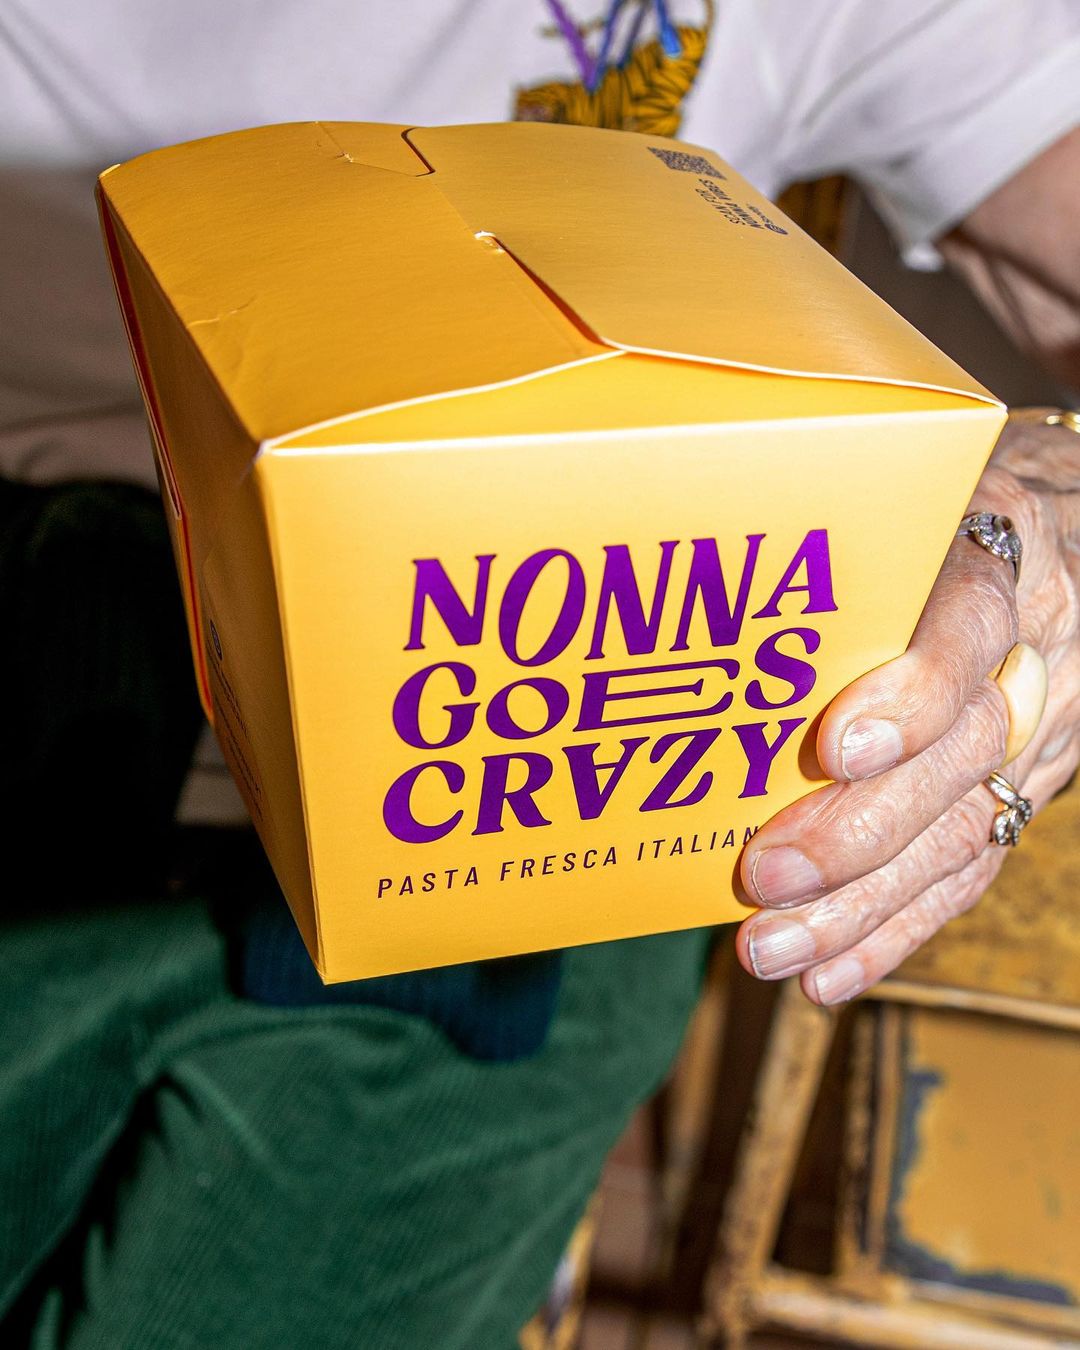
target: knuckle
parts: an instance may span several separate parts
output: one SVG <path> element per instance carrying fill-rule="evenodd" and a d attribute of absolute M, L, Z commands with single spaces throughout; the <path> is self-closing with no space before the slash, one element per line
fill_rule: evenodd
<path fill-rule="evenodd" d="M 1010 517 L 1025 543 L 1037 536 L 1043 523 L 1044 509 L 1040 496 L 1012 473 L 1002 469 L 989 469 L 983 477 L 982 486 L 992 498 L 992 505 L 980 509 L 990 509 Z"/>
<path fill-rule="evenodd" d="M 877 858 L 891 851 L 889 845 L 894 836 L 896 828 L 896 812 L 892 806 L 875 798 L 863 801 L 846 816 L 845 831 L 851 845 L 862 855 Z"/>
<path fill-rule="evenodd" d="M 904 659 L 907 663 L 904 680 L 895 691 L 891 703 L 891 714 L 901 725 L 911 728 L 923 728 L 925 735 L 915 737 L 920 745 L 934 739 L 928 728 L 932 727 L 940 734 L 957 720 L 970 696 L 972 677 L 962 652 L 954 644 L 942 645 L 932 652 L 924 648 L 910 650 Z"/>
<path fill-rule="evenodd" d="M 999 850 L 992 854 L 987 849 L 975 865 L 967 870 L 957 880 L 949 894 L 950 917 L 957 917 L 972 910 L 982 898 L 1000 867 L 1004 857 L 1003 851 Z"/>
<path fill-rule="evenodd" d="M 925 670 L 925 682 L 922 688 L 923 697 L 929 696 L 940 710 L 944 712 L 950 724 L 957 719 L 970 695 L 971 679 L 961 644 L 949 644 L 939 653 L 936 661 Z"/>
<path fill-rule="evenodd" d="M 1066 646 L 1074 640 L 1080 628 L 1080 599 L 1073 581 L 1063 568 L 1055 568 L 1053 574 L 1040 586 L 1038 594 L 1025 606 L 1024 629 L 1032 628 L 1035 647 L 1044 651 Z"/>
<path fill-rule="evenodd" d="M 951 921 L 973 906 L 981 892 L 967 883 L 958 883 L 956 879 L 950 879 L 935 886 L 925 894 L 920 905 L 918 945 L 922 945 L 941 931 Z"/>
<path fill-rule="evenodd" d="M 938 917 L 938 899 L 932 892 L 925 892 L 920 898 L 907 907 L 897 918 L 899 941 L 898 946 L 887 966 L 892 970 L 911 954 L 927 942 L 941 926 L 945 919 Z"/>
<path fill-rule="evenodd" d="M 986 561 L 996 564 L 992 567 L 981 567 L 970 579 L 968 591 L 970 603 L 966 613 L 958 615 L 961 639 L 974 644 L 988 666 L 993 664 L 997 655 L 1012 646 L 1018 639 L 1019 623 L 1012 568 L 987 554 Z"/>
<path fill-rule="evenodd" d="M 895 856 L 906 839 L 902 838 L 906 827 L 906 815 L 902 807 L 902 794 L 884 790 L 878 781 L 866 784 L 841 785 L 839 791 L 821 790 L 814 813 L 803 821 L 802 837 L 809 847 L 832 860 L 832 875 L 850 885 L 867 883 L 869 870 L 880 867 Z"/>
<path fill-rule="evenodd" d="M 973 773 L 979 780 L 998 768 L 1003 761 L 1009 729 L 1009 716 L 1004 697 L 996 684 L 991 680 L 986 680 L 976 691 L 967 709 L 968 730 L 967 741 L 975 758 Z"/>
<path fill-rule="evenodd" d="M 952 711 L 954 721 L 974 686 L 994 668 L 1018 638 L 1019 622 L 1011 570 L 976 545 L 970 545 L 970 552 L 964 556 L 958 585 L 951 592 L 948 608 L 935 625 L 933 644 L 924 641 L 912 672 L 912 698 L 919 704 L 931 697 L 943 711 Z"/>
<path fill-rule="evenodd" d="M 1059 759 L 1069 753 L 1075 753 L 1075 739 L 1073 729 L 1067 727 L 1058 729 L 1057 734 L 1052 734 L 1044 740 L 1038 755 L 1038 763 L 1045 765 L 1055 765 Z M 1075 759 L 1071 759 L 1070 775 L 1075 765 Z"/>
<path fill-rule="evenodd" d="M 808 908 L 808 921 L 818 939 L 818 959 L 826 959 L 839 954 L 871 935 L 909 902 L 914 889 L 903 875 L 897 875 L 893 868 L 879 869 L 848 884 Z"/>
<path fill-rule="evenodd" d="M 940 930 L 952 915 L 946 888 L 941 883 L 925 893 L 915 915 L 910 934 L 920 946 Z"/>
<path fill-rule="evenodd" d="M 960 872 L 972 864 L 983 854 L 988 846 L 990 828 L 985 810 L 973 798 L 964 798 L 956 804 L 943 823 L 942 838 L 948 848 L 947 866 L 950 872 Z"/>
<path fill-rule="evenodd" d="M 1076 774 L 1077 770 L 1077 763 L 1080 758 L 1077 745 L 1075 741 L 1068 754 L 1059 760 L 1052 771 L 1045 795 L 1046 799 L 1050 800 L 1067 787 Z"/>
<path fill-rule="evenodd" d="M 991 879 L 987 877 L 976 882 L 972 882 L 965 886 L 957 895 L 953 904 L 951 917 L 957 917 L 970 911 L 979 903 Z"/>
<path fill-rule="evenodd" d="M 926 714 L 928 703 L 935 712 L 941 703 L 935 692 L 939 683 L 938 664 L 926 652 L 912 648 L 900 659 L 905 663 L 901 678 L 890 685 L 881 701 L 888 704 L 892 718 L 903 727 L 910 727 L 917 724 Z"/>

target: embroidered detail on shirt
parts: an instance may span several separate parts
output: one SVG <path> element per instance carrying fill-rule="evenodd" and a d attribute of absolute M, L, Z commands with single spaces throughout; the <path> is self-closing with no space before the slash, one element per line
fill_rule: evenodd
<path fill-rule="evenodd" d="M 696 79 L 707 46 L 715 12 L 714 0 L 704 0 L 704 21 L 700 27 L 678 26 L 673 29 L 679 40 L 679 52 L 669 55 L 659 34 L 637 46 L 636 39 L 646 11 L 653 9 L 652 0 L 626 0 L 623 7 L 628 38 L 622 58 L 606 67 L 594 89 L 587 88 L 584 81 L 553 81 L 516 91 L 514 120 L 545 121 L 632 131 L 666 137 L 676 136 L 683 118 L 683 104 Z M 580 25 L 583 35 L 603 26 L 602 20 Z M 551 35 L 562 36 L 556 28 Z"/>

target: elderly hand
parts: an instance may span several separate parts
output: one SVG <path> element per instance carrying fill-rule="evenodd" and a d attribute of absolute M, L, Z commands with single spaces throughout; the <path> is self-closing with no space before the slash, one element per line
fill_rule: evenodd
<path fill-rule="evenodd" d="M 742 880 L 751 902 L 764 907 L 742 923 L 737 943 L 741 964 L 764 980 L 801 973 L 804 992 L 815 1002 L 832 1005 L 856 996 L 893 969 L 951 918 L 972 907 L 992 881 L 1008 852 L 989 840 L 998 804 L 983 781 L 1003 764 L 1009 722 L 1004 698 L 991 676 L 1018 639 L 1042 653 L 1049 670 L 1046 712 L 1030 744 L 1005 773 L 1038 810 L 1070 779 L 1080 758 L 1080 437 L 1067 429 L 1010 422 L 968 508 L 1010 515 L 1025 547 L 1018 589 L 1010 566 L 964 536 L 954 541 L 906 654 L 852 683 L 832 702 L 819 727 L 818 752 L 823 769 L 835 780 L 779 813 L 757 832 L 742 861 Z"/>

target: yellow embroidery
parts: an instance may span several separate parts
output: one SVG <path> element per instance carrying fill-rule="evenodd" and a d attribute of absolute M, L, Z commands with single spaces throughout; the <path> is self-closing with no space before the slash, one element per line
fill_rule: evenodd
<path fill-rule="evenodd" d="M 565 123 L 633 131 L 662 136 L 676 136 L 682 119 L 682 105 L 697 76 L 713 22 L 715 0 L 706 0 L 704 26 L 676 26 L 682 49 L 677 57 L 666 56 L 657 37 L 637 47 L 624 66 L 608 68 L 595 92 L 589 92 L 581 82 L 552 82 L 517 92 L 514 119 Z"/>

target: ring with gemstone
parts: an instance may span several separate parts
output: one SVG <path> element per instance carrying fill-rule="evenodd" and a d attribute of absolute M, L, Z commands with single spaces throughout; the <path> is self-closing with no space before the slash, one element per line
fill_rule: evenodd
<path fill-rule="evenodd" d="M 993 772 L 983 782 L 1000 804 L 991 829 L 991 842 L 1005 846 L 1016 846 L 1023 830 L 1032 818 L 1034 812 L 1032 802 L 1021 795 L 1017 789 L 999 773 Z"/>
<path fill-rule="evenodd" d="M 1015 580 L 1018 585 L 1023 549 L 1022 542 L 1009 516 L 988 512 L 978 512 L 963 517 L 955 537 L 968 537 L 995 556 L 1012 564 Z"/>

